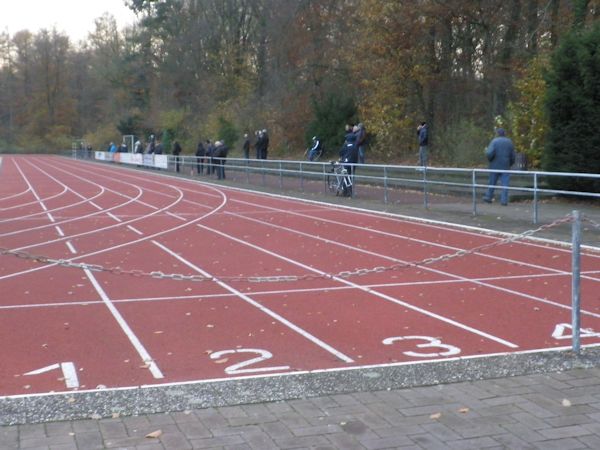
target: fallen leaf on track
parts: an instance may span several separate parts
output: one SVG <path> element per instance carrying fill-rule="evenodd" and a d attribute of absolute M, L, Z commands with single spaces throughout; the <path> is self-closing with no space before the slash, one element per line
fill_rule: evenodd
<path fill-rule="evenodd" d="M 439 419 L 441 417 L 441 413 L 437 412 L 439 413 L 435 413 L 430 415 L 430 419 Z"/>
<path fill-rule="evenodd" d="M 157 430 L 150 433 L 145 436 L 146 438 L 150 438 L 154 439 L 159 438 L 162 434 L 162 430 Z"/>

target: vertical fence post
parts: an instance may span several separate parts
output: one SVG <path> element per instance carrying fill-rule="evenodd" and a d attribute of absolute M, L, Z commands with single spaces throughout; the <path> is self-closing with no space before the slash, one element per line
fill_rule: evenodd
<path fill-rule="evenodd" d="M 534 191 L 533 196 L 533 223 L 536 224 L 538 223 L 538 182 L 537 173 L 534 173 L 534 180 L 533 187 Z"/>
<path fill-rule="evenodd" d="M 580 257 L 581 235 L 581 220 L 580 211 L 573 211 L 572 234 L 572 350 L 579 355 L 580 349 Z"/>
<path fill-rule="evenodd" d="M 279 165 L 279 186 L 281 191 L 283 188 L 283 175 L 282 170 L 283 170 L 282 166 L 282 162 L 280 160 Z"/>
<path fill-rule="evenodd" d="M 477 200 L 476 179 L 476 171 L 472 169 L 472 213 L 473 215 L 477 215 Z"/>
<path fill-rule="evenodd" d="M 303 167 L 303 163 L 301 162 L 299 163 L 300 179 L 300 186 L 301 192 L 304 192 L 304 182 Z"/>
<path fill-rule="evenodd" d="M 384 184 L 384 204 L 388 204 L 389 198 L 388 200 L 388 195 L 387 170 L 387 166 L 384 166 L 383 168 Z"/>
<path fill-rule="evenodd" d="M 423 179 L 424 199 L 424 208 L 427 209 L 429 208 L 428 197 L 428 193 L 427 172 L 427 168 L 425 165 L 423 168 Z"/>

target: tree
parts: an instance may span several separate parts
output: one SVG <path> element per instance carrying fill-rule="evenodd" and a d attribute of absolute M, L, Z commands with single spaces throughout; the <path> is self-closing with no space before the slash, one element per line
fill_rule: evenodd
<path fill-rule="evenodd" d="M 542 160 L 543 168 L 548 171 L 600 173 L 600 134 L 596 131 L 600 120 L 600 24 L 596 23 L 592 28 L 573 32 L 567 35 L 552 56 L 550 68 L 547 77 L 548 88 L 547 103 L 549 125 L 550 129 Z M 569 180 L 561 178 L 563 184 L 557 185 L 557 181 L 552 179 L 557 187 L 565 189 L 600 190 L 600 183 L 574 177 Z"/>
<path fill-rule="evenodd" d="M 336 156 L 343 143 L 343 132 L 345 124 L 352 124 L 356 123 L 356 116 L 357 110 L 353 99 L 340 93 L 335 93 L 331 92 L 321 103 L 313 99 L 313 104 L 314 120 L 308 125 L 306 137 L 306 142 L 310 144 L 312 136 L 317 136 L 321 141 L 326 152 L 332 157 Z"/>
<path fill-rule="evenodd" d="M 544 103 L 546 95 L 546 83 L 544 79 L 544 70 L 548 64 L 548 57 L 540 56 L 531 61 L 524 71 L 523 75 L 515 84 L 517 98 L 509 104 L 508 110 L 511 123 L 511 135 L 516 147 L 517 151 L 524 153 L 530 166 L 534 168 L 540 168 L 542 155 L 548 130 L 548 120 Z"/>

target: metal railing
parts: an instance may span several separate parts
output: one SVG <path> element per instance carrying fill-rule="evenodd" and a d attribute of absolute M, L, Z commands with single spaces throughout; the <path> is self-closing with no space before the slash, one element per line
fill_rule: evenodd
<path fill-rule="evenodd" d="M 483 204 L 483 194 L 487 191 L 489 174 L 494 171 L 481 168 L 451 168 L 372 164 L 353 164 L 353 197 L 378 201 L 388 205 L 392 203 L 420 205 L 427 210 L 445 205 L 450 208 L 459 207 L 475 216 Z M 308 193 L 331 195 L 327 181 L 332 171 L 332 163 L 325 161 L 314 162 L 291 160 L 267 160 L 232 158 L 200 158 L 188 155 L 179 157 L 179 173 L 188 176 L 210 176 L 217 178 L 216 168 L 224 161 L 225 179 L 231 182 L 278 191 L 296 191 Z M 538 225 L 540 205 L 552 198 L 564 196 L 581 201 L 594 202 L 600 199 L 600 192 L 552 189 L 553 179 L 559 178 L 568 179 L 572 185 L 574 180 L 600 186 L 600 174 L 510 170 L 510 184 L 508 188 L 510 200 L 531 207 L 531 222 Z M 177 157 L 165 154 L 168 163 L 165 170 L 176 172 Z M 94 158 L 93 154 L 77 151 L 73 156 L 80 158 Z M 497 198 L 503 186 L 497 185 L 495 189 Z"/>

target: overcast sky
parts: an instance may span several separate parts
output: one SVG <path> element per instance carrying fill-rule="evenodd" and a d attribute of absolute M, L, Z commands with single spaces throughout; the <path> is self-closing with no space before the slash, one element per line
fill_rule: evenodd
<path fill-rule="evenodd" d="M 32 32 L 36 32 L 43 28 L 52 29 L 55 25 L 58 30 L 64 32 L 71 37 L 72 41 L 76 42 L 87 37 L 88 33 L 94 30 L 94 20 L 106 12 L 110 13 L 116 18 L 119 29 L 136 21 L 136 17 L 130 9 L 125 6 L 124 0 L 0 0 L 0 32 L 8 31 L 11 35 L 20 30 L 27 29 Z"/>

